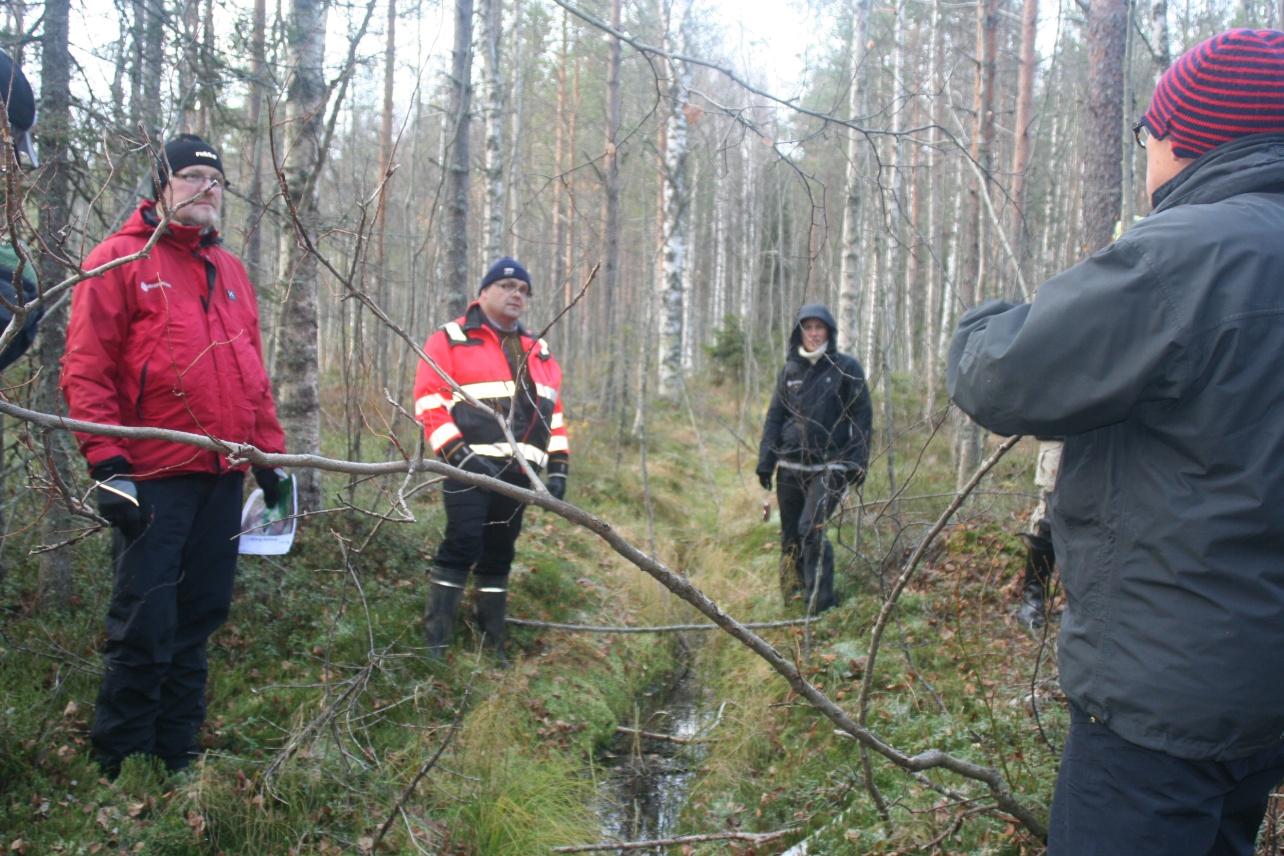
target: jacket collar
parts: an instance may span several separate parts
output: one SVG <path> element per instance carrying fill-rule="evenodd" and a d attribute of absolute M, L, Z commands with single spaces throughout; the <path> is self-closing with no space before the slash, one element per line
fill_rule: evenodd
<path fill-rule="evenodd" d="M 498 336 L 500 331 L 489 320 L 481 308 L 478 301 L 473 301 L 465 311 L 463 328 L 467 331 L 485 328 L 490 330 Z M 513 331 L 525 337 L 530 337 L 519 320 Z"/>
<path fill-rule="evenodd" d="M 199 227 L 189 226 L 171 221 L 168 226 L 162 240 L 181 248 L 194 252 L 201 248 L 222 244 L 221 235 L 215 230 L 206 231 Z M 144 200 L 121 231 L 127 233 L 142 234 L 149 236 L 160 222 L 160 215 L 153 200 Z"/>
<path fill-rule="evenodd" d="M 1207 152 L 1155 191 L 1152 196 L 1153 214 L 1182 204 L 1209 204 L 1240 194 L 1254 192 L 1284 192 L 1284 134 L 1273 133 L 1252 135 L 1234 140 Z"/>

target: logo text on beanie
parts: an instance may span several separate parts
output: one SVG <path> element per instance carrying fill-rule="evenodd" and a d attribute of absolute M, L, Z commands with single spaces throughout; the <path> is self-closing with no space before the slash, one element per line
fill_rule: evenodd
<path fill-rule="evenodd" d="M 512 267 L 504 267 L 504 276 L 511 276 L 515 273 L 515 269 Z"/>
<path fill-rule="evenodd" d="M 217 160 L 218 156 L 212 151 L 201 150 L 195 152 L 193 156 L 198 157 L 207 158 L 213 160 Z"/>

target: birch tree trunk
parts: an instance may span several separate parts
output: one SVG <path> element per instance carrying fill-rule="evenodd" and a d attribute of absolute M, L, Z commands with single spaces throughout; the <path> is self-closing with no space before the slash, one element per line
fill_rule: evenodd
<path fill-rule="evenodd" d="M 665 130 L 663 192 L 662 265 L 658 346 L 658 375 L 657 392 L 662 398 L 677 399 L 682 387 L 682 357 L 685 271 L 688 263 L 687 224 L 689 201 L 688 174 L 688 123 L 685 109 L 689 96 L 691 72 L 687 63 L 671 59 L 668 64 L 670 79 L 668 95 L 669 107 Z M 681 53 L 686 49 L 684 36 L 672 52 Z M 679 29 L 685 37 L 686 17 L 684 13 Z"/>
<path fill-rule="evenodd" d="M 503 154 L 504 95 L 501 74 L 502 0 L 481 0 L 484 105 L 481 111 L 485 130 L 484 144 L 483 251 L 485 265 L 504 255 L 503 244 L 505 197 Z"/>
<path fill-rule="evenodd" d="M 278 412 L 291 450 L 304 453 L 320 453 L 318 281 L 318 261 L 304 246 L 294 229 L 282 229 L 278 254 L 282 267 L 280 280 L 286 289 L 277 341 L 275 388 Z M 298 227 L 315 241 L 318 221 L 316 181 L 323 154 L 321 145 L 326 91 L 323 68 L 328 3 L 324 0 L 291 0 L 286 29 L 286 44 L 291 75 L 287 92 L 283 173 L 289 202 L 298 217 Z M 319 476 L 314 469 L 297 470 L 300 506 L 313 511 L 321 506 Z"/>
<path fill-rule="evenodd" d="M 844 352 L 855 353 L 859 346 L 860 317 L 862 275 L 859 251 L 864 154 L 864 141 L 859 133 L 848 131 L 846 148 L 846 166 L 839 279 L 838 318 L 838 349 Z M 864 112 L 864 62 L 871 0 L 850 0 L 851 21 L 848 50 L 850 58 L 848 113 L 852 121 L 859 121 Z"/>
<path fill-rule="evenodd" d="M 462 313 L 469 301 L 470 290 L 468 281 L 469 143 L 471 98 L 472 30 L 473 0 L 456 0 L 454 44 L 452 55 L 449 116 L 451 130 L 446 182 L 446 215 L 443 220 L 444 234 L 443 276 L 446 317 L 453 317 Z"/>

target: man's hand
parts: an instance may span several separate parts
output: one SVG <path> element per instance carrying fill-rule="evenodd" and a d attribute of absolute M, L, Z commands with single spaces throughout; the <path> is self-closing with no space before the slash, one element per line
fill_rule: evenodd
<path fill-rule="evenodd" d="M 548 476 L 545 481 L 545 485 L 552 496 L 559 500 L 563 500 L 565 496 L 567 483 L 567 476 L 563 473 L 553 473 Z"/>
<path fill-rule="evenodd" d="M 130 476 L 132 469 L 127 461 L 121 456 L 115 456 L 91 468 L 91 475 L 97 483 L 97 503 L 99 514 L 126 537 L 132 540 L 140 535 L 145 528 L 145 518 L 139 502 L 136 485 Z"/>
<path fill-rule="evenodd" d="M 276 507 L 281 500 L 280 491 L 280 485 L 286 475 L 283 468 L 253 468 L 252 472 L 256 482 L 263 492 L 263 497 L 265 505 L 270 508 Z"/>
<path fill-rule="evenodd" d="M 770 491 L 772 488 L 772 481 L 773 471 L 769 469 L 765 470 L 758 470 L 757 474 L 759 482 L 764 490 Z"/>

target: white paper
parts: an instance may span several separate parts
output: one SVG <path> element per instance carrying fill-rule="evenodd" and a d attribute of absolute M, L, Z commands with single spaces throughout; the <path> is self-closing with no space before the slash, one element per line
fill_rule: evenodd
<path fill-rule="evenodd" d="M 264 502 L 262 489 L 256 488 L 250 495 L 243 508 L 241 522 L 242 533 L 239 540 L 239 553 L 245 555 L 284 555 L 288 553 L 292 545 L 297 527 L 297 481 L 290 476 L 282 481 L 281 487 L 288 485 L 288 495 L 282 499 L 277 508 L 269 510 Z"/>

